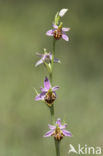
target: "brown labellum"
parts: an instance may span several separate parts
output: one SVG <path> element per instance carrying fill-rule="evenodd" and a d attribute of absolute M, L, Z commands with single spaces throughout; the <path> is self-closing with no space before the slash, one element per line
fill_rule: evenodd
<path fill-rule="evenodd" d="M 61 130 L 59 129 L 61 128 L 56 128 L 56 129 L 52 136 L 54 136 L 55 139 L 59 141 L 63 138 L 64 135 L 63 134 Z"/>
<path fill-rule="evenodd" d="M 52 92 L 48 92 L 45 97 L 46 98 L 44 98 L 48 105 L 51 106 L 55 100 L 56 98 L 55 94 Z"/>
<path fill-rule="evenodd" d="M 55 33 L 53 34 L 55 39 L 58 40 L 62 37 L 62 29 L 59 28 L 53 32 Z"/>

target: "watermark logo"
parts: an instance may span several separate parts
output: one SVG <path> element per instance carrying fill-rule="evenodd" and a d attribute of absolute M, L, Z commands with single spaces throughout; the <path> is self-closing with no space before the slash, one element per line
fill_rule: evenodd
<path fill-rule="evenodd" d="M 81 146 L 79 143 L 76 149 L 71 143 L 69 146 L 69 149 L 68 154 L 72 153 L 79 154 L 95 154 L 99 155 L 103 152 L 102 151 L 101 147 L 94 147 L 92 146 L 90 147 L 85 144 L 84 146 Z"/>

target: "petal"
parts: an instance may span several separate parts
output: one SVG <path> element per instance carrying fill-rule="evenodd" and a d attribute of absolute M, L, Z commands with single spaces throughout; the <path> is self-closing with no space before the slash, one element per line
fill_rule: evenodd
<path fill-rule="evenodd" d="M 54 131 L 55 130 L 51 130 L 47 132 L 44 136 L 44 137 L 48 137 L 52 135 Z"/>
<path fill-rule="evenodd" d="M 52 91 L 55 91 L 59 89 L 59 86 L 54 86 L 52 89 Z"/>
<path fill-rule="evenodd" d="M 47 77 L 46 77 L 44 81 L 44 89 L 45 87 L 48 91 L 51 87 L 51 86 L 50 82 Z"/>
<path fill-rule="evenodd" d="M 58 29 L 58 26 L 55 24 L 53 24 L 53 28 Z"/>
<path fill-rule="evenodd" d="M 70 30 L 70 28 L 64 28 L 63 26 L 62 31 L 66 32 Z"/>
<path fill-rule="evenodd" d="M 57 123 L 60 128 L 61 125 L 61 119 L 59 117 L 56 122 L 56 125 Z"/>
<path fill-rule="evenodd" d="M 47 36 L 53 36 L 53 30 L 52 29 L 48 31 L 46 33 Z"/>
<path fill-rule="evenodd" d="M 40 94 L 35 97 L 35 101 L 43 100 L 42 99 L 40 96 Z"/>
<path fill-rule="evenodd" d="M 36 67 L 44 62 L 43 61 L 41 58 L 40 60 L 36 62 L 35 67 Z"/>
<path fill-rule="evenodd" d="M 63 8 L 65 9 L 61 9 L 59 13 L 60 18 L 61 17 L 65 15 L 65 13 L 69 10 L 67 9 Z"/>
<path fill-rule="evenodd" d="M 44 100 L 44 97 L 46 93 L 45 91 L 41 93 L 40 94 L 40 98 L 41 96 Z"/>
<path fill-rule="evenodd" d="M 67 126 L 67 124 L 63 124 L 65 125 L 61 125 L 60 128 L 61 130 L 66 128 Z"/>
<path fill-rule="evenodd" d="M 61 62 L 58 58 L 54 58 L 54 62 L 57 63 L 61 63 Z"/>
<path fill-rule="evenodd" d="M 42 58 L 42 59 L 44 62 L 46 58 L 46 54 L 44 54 Z"/>
<path fill-rule="evenodd" d="M 48 124 L 49 129 L 54 130 L 56 129 L 56 126 Z"/>
<path fill-rule="evenodd" d="M 56 92 L 54 90 L 53 92 L 56 98 Z"/>
<path fill-rule="evenodd" d="M 44 100 L 44 99 L 46 92 L 43 92 L 41 93 L 35 97 L 35 101 Z"/>
<path fill-rule="evenodd" d="M 68 136 L 71 137 L 72 136 L 71 132 L 70 132 L 66 130 L 62 130 L 62 131 L 64 135 L 64 136 Z"/>
<path fill-rule="evenodd" d="M 50 60 L 52 60 L 52 54 L 53 53 L 49 52 Z"/>
<path fill-rule="evenodd" d="M 41 87 L 40 89 L 41 91 L 46 93 L 48 90 L 47 88 L 43 88 Z"/>
<path fill-rule="evenodd" d="M 69 37 L 65 34 L 63 32 L 62 37 L 63 39 L 67 41 L 69 41 Z"/>

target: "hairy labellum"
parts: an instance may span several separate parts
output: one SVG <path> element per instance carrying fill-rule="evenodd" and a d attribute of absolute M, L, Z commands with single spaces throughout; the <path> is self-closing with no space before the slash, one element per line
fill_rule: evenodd
<path fill-rule="evenodd" d="M 55 139 L 59 141 L 63 138 L 64 135 L 59 127 L 58 126 L 55 130 L 55 131 L 52 136 L 54 136 Z"/>
<path fill-rule="evenodd" d="M 51 61 L 50 55 L 48 54 L 45 59 L 46 64 L 47 63 L 50 63 Z"/>
<path fill-rule="evenodd" d="M 62 37 L 62 29 L 59 28 L 55 30 L 53 34 L 55 39 L 58 40 Z"/>
<path fill-rule="evenodd" d="M 50 92 L 48 91 L 44 98 L 45 102 L 46 101 L 49 106 L 51 106 L 55 100 L 56 98 L 55 94 L 52 92 Z"/>

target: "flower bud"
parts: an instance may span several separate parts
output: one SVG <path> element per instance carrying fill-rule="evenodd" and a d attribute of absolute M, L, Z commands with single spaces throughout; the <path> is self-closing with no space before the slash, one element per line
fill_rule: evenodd
<path fill-rule="evenodd" d="M 62 17 L 65 15 L 68 10 L 69 9 L 64 9 L 66 8 L 62 9 L 61 9 L 59 13 L 59 16 Z"/>

